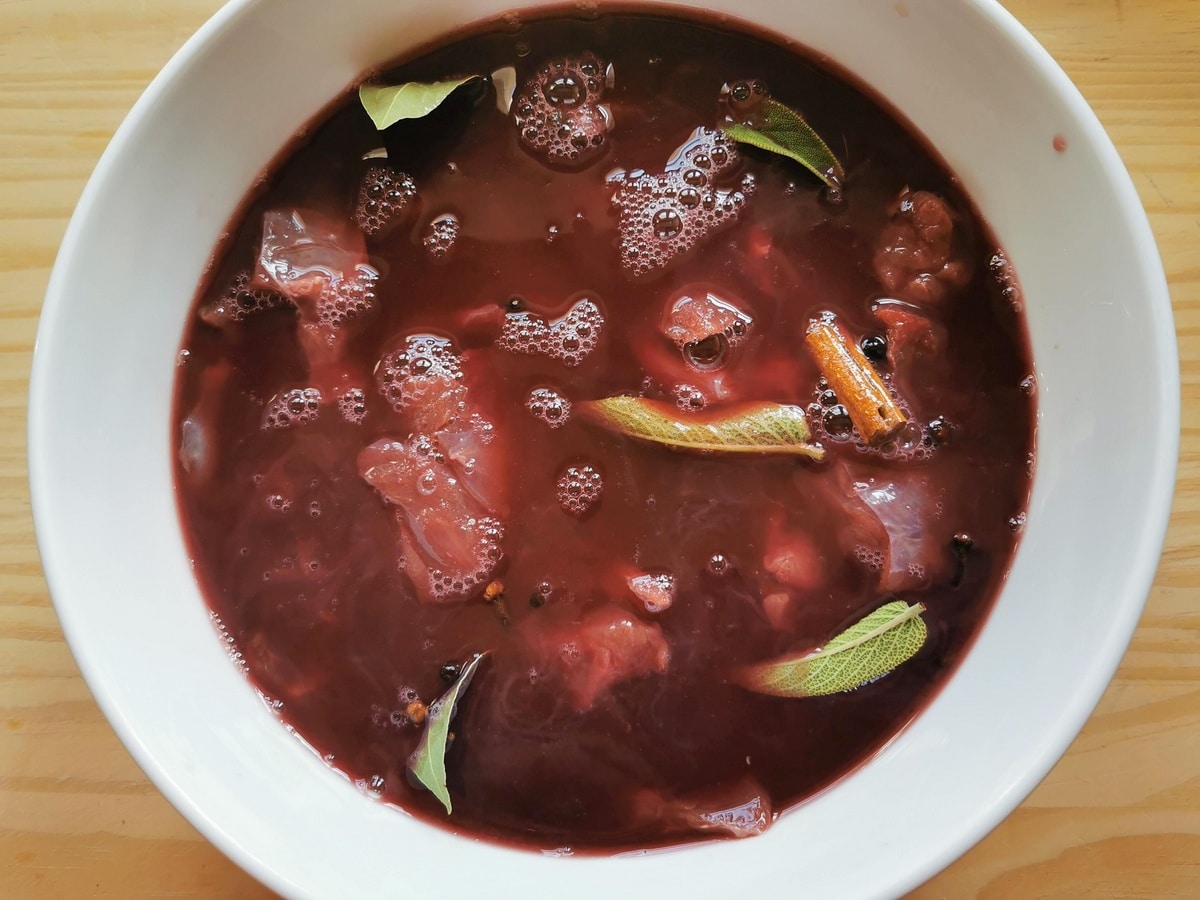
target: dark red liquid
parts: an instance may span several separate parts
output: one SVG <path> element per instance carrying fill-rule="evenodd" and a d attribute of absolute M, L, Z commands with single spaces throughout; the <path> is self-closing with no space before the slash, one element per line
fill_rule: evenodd
<path fill-rule="evenodd" d="M 351 94 L 294 144 L 233 224 L 196 308 L 212 302 L 238 273 L 254 270 L 266 210 L 301 206 L 351 224 L 368 151 L 387 144 L 390 165 L 415 179 L 419 210 L 401 227 L 366 241 L 380 275 L 375 308 L 349 328 L 319 375 L 311 370 L 293 308 L 274 308 L 216 328 L 194 317 L 185 338 L 174 414 L 204 431 L 204 464 L 178 468 L 180 510 L 200 583 L 254 683 L 291 727 L 334 766 L 385 800 L 455 830 L 534 848 L 638 849 L 722 835 L 689 827 L 675 808 L 736 803 L 757 792 L 778 814 L 859 765 L 927 704 L 958 663 L 988 613 L 1011 560 L 1031 481 L 1033 436 L 1032 366 L 1016 290 L 989 230 L 942 161 L 882 103 L 823 64 L 758 35 L 661 15 L 529 19 L 520 29 L 488 27 L 389 70 L 386 81 L 430 80 L 515 66 L 522 86 L 546 60 L 589 52 L 612 64 L 616 83 L 604 96 L 616 120 L 597 159 L 576 172 L 552 168 L 520 144 L 513 119 L 497 110 L 491 88 L 467 89 L 430 118 L 380 136 Z M 555 430 L 525 409 L 531 389 L 551 386 L 574 402 L 633 393 L 672 401 L 675 384 L 711 385 L 661 332 L 665 309 L 685 290 L 710 289 L 749 315 L 754 325 L 724 363 L 729 395 L 711 399 L 706 415 L 761 401 L 809 406 L 818 400 L 820 374 L 803 341 L 809 319 L 829 309 L 853 337 L 887 334 L 871 304 L 897 295 L 882 283 L 876 258 L 905 188 L 938 196 L 953 220 L 955 277 L 921 312 L 939 335 L 937 353 L 878 362 L 920 427 L 941 418 L 952 427 L 921 432 L 923 459 L 891 460 L 827 438 L 825 463 L 794 457 L 691 455 L 629 440 L 573 416 Z M 495 425 L 492 478 L 507 492 L 502 562 L 488 577 L 504 583 L 503 610 L 473 594 L 446 604 L 425 604 L 399 564 L 396 509 L 359 475 L 358 453 L 378 438 L 406 439 L 412 420 L 392 409 L 371 376 L 378 359 L 418 332 L 449 337 L 460 351 L 471 398 Z M 758 78 L 821 133 L 847 169 L 841 203 L 830 202 L 817 179 L 788 160 L 748 149 L 729 189 L 748 171 L 758 180 L 741 217 L 665 270 L 635 281 L 622 269 L 610 169 L 658 171 L 696 127 L 717 125 L 723 83 Z M 760 696 L 729 681 L 738 666 L 818 646 L 892 597 L 880 573 L 833 536 L 863 510 L 867 482 L 914 489 L 914 548 L 923 572 L 899 596 L 925 605 L 929 637 L 920 654 L 883 679 L 847 694 L 797 700 Z M 582 704 L 568 668 L 545 663 L 538 650 L 605 609 L 654 625 L 669 648 L 669 666 L 619 679 Z M 447 688 L 439 669 L 488 650 L 451 726 L 456 737 L 446 756 L 454 815 L 406 779 L 405 762 L 422 733 L 404 712 L 414 695 L 429 704 Z M 546 356 L 513 354 L 494 345 L 508 301 L 554 319 L 582 294 L 594 299 L 605 318 L 597 349 L 574 368 Z M 280 430 L 261 427 L 268 397 L 319 383 L 325 396 L 315 421 Z M 582 518 L 560 508 L 555 485 L 566 466 L 590 464 L 604 477 L 599 503 Z M 816 576 L 803 588 L 781 585 L 764 560 L 784 533 L 816 552 Z M 678 594 L 668 611 L 647 613 L 623 584 L 626 570 L 672 573 Z M 431 220 L 451 212 L 462 226 L 449 257 L 437 262 L 421 241 Z M 331 390 L 363 388 L 366 416 L 356 424 L 339 415 Z M 962 532 L 974 541 L 960 566 L 952 537 Z"/>

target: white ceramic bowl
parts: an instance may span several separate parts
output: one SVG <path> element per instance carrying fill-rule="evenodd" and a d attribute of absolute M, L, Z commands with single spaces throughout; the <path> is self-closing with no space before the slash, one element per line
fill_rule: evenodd
<path fill-rule="evenodd" d="M 1169 298 L 1147 220 L 1114 148 L 1064 73 L 996 2 L 937 0 L 679 0 L 758 22 L 827 54 L 873 86 L 913 120 L 957 171 L 1009 252 L 1024 286 L 1040 389 L 1037 472 L 1024 540 L 998 605 L 960 670 L 928 710 L 862 770 L 782 819 L 763 837 L 635 858 L 552 859 L 458 838 L 369 800 L 324 766 L 270 715 L 217 641 L 182 543 L 173 494 L 169 422 L 176 355 L 193 294 L 213 245 L 253 180 L 298 128 L 365 70 L 463 23 L 503 10 L 512 0 L 424 4 L 394 0 L 234 0 L 169 63 L 123 124 L 88 185 L 66 235 L 44 305 L 30 393 L 30 469 L 39 545 L 61 622 L 89 686 L 119 735 L 160 790 L 215 844 L 268 886 L 291 896 L 696 898 L 793 892 L 842 898 L 895 895 L 916 885 L 960 855 L 1015 807 L 1060 756 L 1098 701 L 1132 634 L 1156 568 L 1172 493 L 1179 423 L 1177 359 Z M 1056 134 L 1068 141 L 1065 154 L 1051 148 Z"/>

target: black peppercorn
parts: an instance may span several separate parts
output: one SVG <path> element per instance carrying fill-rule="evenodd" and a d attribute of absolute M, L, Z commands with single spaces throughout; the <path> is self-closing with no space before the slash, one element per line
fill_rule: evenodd
<path fill-rule="evenodd" d="M 865 356 L 874 362 L 881 362 L 885 360 L 887 356 L 887 342 L 885 337 L 873 334 L 864 336 L 860 342 L 860 347 Z"/>

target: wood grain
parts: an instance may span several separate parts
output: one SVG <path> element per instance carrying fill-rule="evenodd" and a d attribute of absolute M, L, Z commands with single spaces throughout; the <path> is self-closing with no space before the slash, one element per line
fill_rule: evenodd
<path fill-rule="evenodd" d="M 203 840 L 147 782 L 108 727 L 78 675 L 49 603 L 33 539 L 25 467 L 25 409 L 28 375 L 41 296 L 70 211 L 113 130 L 161 64 L 219 6 L 218 0 L 6 0 L 0 4 L 0 443 L 0 896 L 17 898 L 198 896 L 261 897 L 269 894 Z M 1010 818 L 953 866 L 915 892 L 913 897 L 1196 897 L 1200 895 L 1200 326 L 1200 2 L 1190 0 L 1008 0 L 1007 5 L 1064 66 L 1113 136 L 1149 213 L 1170 282 L 1181 352 L 1183 424 L 1179 482 L 1167 545 L 1149 604 L 1119 673 L 1084 731 L 1048 778 Z"/>

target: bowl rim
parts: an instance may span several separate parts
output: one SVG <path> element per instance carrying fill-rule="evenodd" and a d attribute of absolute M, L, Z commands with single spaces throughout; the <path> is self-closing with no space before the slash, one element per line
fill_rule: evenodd
<path fill-rule="evenodd" d="M 946 867 L 990 832 L 1026 798 L 1064 753 L 1090 717 L 1116 671 L 1136 627 L 1154 580 L 1170 517 L 1178 461 L 1180 430 L 1180 388 L 1178 350 L 1168 285 L 1148 217 L 1114 144 L 1078 89 L 1040 43 L 996 0 L 963 0 L 983 14 L 1070 108 L 1089 143 L 1100 157 L 1104 173 L 1137 243 L 1132 252 L 1145 264 L 1149 317 L 1160 350 L 1155 369 L 1162 409 L 1152 441 L 1155 449 L 1147 518 L 1124 590 L 1141 601 L 1123 603 L 1096 655 L 1102 661 L 1077 685 L 1072 704 L 1051 732 L 1040 736 L 1038 755 L 995 804 L 978 809 L 974 817 L 894 881 L 897 891 L 910 891 Z M 269 888 L 286 895 L 297 887 L 285 874 L 267 866 L 219 822 L 210 818 L 139 739 L 139 728 L 98 680 L 91 649 L 72 614 L 72 605 L 59 602 L 61 588 L 54 570 L 63 563 L 62 550 L 51 541 L 49 496 L 55 476 L 42 464 L 49 438 L 48 346 L 68 299 L 64 289 L 71 260 L 86 237 L 85 226 L 103 183 L 136 134 L 140 122 L 153 112 L 167 88 L 210 43 L 218 40 L 262 0 L 228 0 L 180 47 L 147 87 L 114 134 L 83 189 L 66 230 L 50 276 L 37 331 L 30 382 L 27 429 L 28 465 L 33 519 L 45 578 L 63 631 L 84 680 L 101 710 L 140 768 L 180 813 L 226 856 Z"/>

